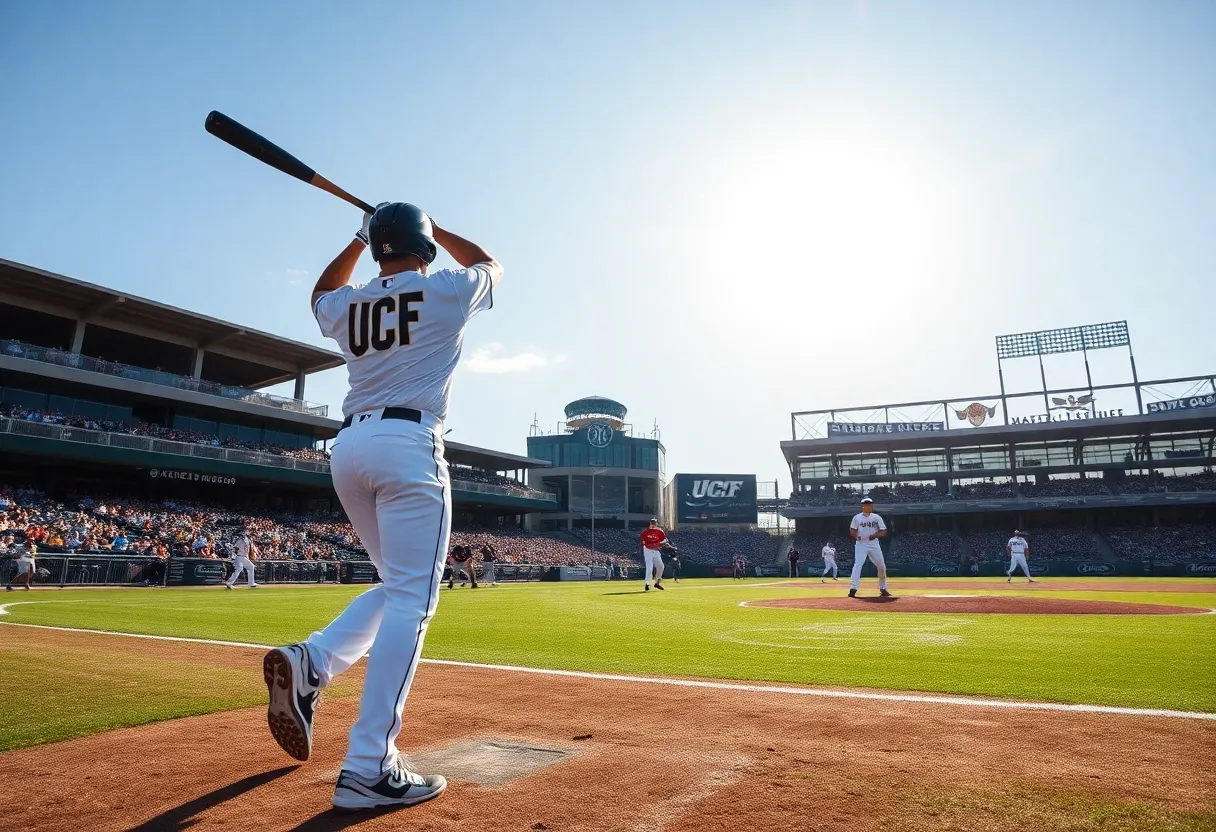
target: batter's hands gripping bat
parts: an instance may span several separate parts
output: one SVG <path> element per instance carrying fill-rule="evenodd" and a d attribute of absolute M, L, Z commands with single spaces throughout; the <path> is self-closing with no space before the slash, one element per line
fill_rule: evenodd
<path fill-rule="evenodd" d="M 374 213 L 375 208 L 338 187 L 289 153 L 243 125 L 218 111 L 212 111 L 206 118 L 205 129 L 214 136 L 266 164 L 336 196 L 368 213 Z"/>

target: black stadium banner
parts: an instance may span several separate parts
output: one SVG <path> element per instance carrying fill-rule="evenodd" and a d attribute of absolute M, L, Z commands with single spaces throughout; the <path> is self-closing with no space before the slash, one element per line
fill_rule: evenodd
<path fill-rule="evenodd" d="M 159 469 L 150 469 L 149 476 L 154 479 L 195 482 L 222 485 L 235 485 L 237 481 L 236 477 L 208 474 L 188 471 Z"/>
<path fill-rule="evenodd" d="M 953 576 L 959 574 L 959 568 L 957 564 L 946 564 L 934 563 L 928 565 L 927 569 L 930 576 Z"/>
<path fill-rule="evenodd" d="M 682 524 L 693 523 L 756 524 L 758 517 L 756 475 L 688 474 L 676 474 L 677 521 Z"/>
<path fill-rule="evenodd" d="M 360 561 L 356 562 L 347 562 L 342 565 L 340 582 L 344 584 L 357 583 L 368 583 L 379 582 L 378 574 L 373 563 Z"/>
<path fill-rule="evenodd" d="M 1216 393 L 1156 402 L 1147 402 L 1146 406 L 1149 413 L 1156 413 L 1216 406 Z"/>
<path fill-rule="evenodd" d="M 204 585 L 217 585 L 226 579 L 225 562 L 217 559 L 171 558 L 168 563 L 167 585 L 199 586 Z"/>
<path fill-rule="evenodd" d="M 1115 568 L 1113 564 L 1102 562 L 1081 562 L 1076 565 L 1076 573 L 1080 575 L 1106 575 L 1115 573 Z"/>
<path fill-rule="evenodd" d="M 847 423 L 827 422 L 827 432 L 829 436 L 854 435 L 894 434 L 945 431 L 945 422 L 897 422 L 875 423 Z"/>

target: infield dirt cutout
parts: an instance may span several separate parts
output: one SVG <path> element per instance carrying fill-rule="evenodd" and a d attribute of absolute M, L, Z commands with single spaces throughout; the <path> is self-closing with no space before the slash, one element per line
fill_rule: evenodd
<path fill-rule="evenodd" d="M 768 692 L 658 686 L 594 678 L 539 676 L 486 668 L 423 664 L 406 710 L 400 747 L 421 760 L 453 760 L 448 793 L 425 805 L 388 812 L 338 815 L 328 804 L 358 700 L 325 698 L 319 707 L 313 760 L 303 766 L 286 757 L 268 736 L 262 706 L 153 724 L 0 754 L 0 779 L 9 785 L 0 830 L 314 830 L 369 829 L 561 831 L 636 830 L 974 830 L 1139 829 L 1159 820 L 1201 823 L 1160 828 L 1201 828 L 1216 821 L 1216 772 L 1210 762 L 1216 743 L 1216 721 L 1125 715 L 1015 710 L 908 702 L 836 700 Z M 176 658 L 244 666 L 259 679 L 261 650 L 188 643 L 164 643 L 89 634 L 30 630 L 21 633 L 34 661 L 41 643 L 103 639 L 127 644 L 134 658 L 146 651 L 171 651 Z M 505 750 L 523 749 L 541 760 L 520 777 L 460 768 L 459 762 Z M 1095 827 L 1094 813 L 1128 821 Z"/>
<path fill-rule="evenodd" d="M 1139 603 L 1005 595 L 941 595 L 895 595 L 884 597 L 875 595 L 852 597 L 808 597 L 747 601 L 742 606 L 770 608 L 870 612 L 958 614 L 1119 615 L 1161 615 L 1206 614 L 1210 611 L 1202 608 Z"/>

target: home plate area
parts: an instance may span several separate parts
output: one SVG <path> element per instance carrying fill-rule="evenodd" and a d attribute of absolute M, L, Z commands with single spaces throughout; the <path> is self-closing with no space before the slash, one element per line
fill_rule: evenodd
<path fill-rule="evenodd" d="M 1207 614 L 1207 610 L 1190 607 L 1110 601 L 1081 600 L 1039 596 L 1033 597 L 1002 595 L 894 595 L 887 597 L 872 595 L 853 597 L 811 597 L 748 601 L 745 606 L 760 607 L 861 612 L 980 614 L 1098 615 L 1182 615 Z"/>

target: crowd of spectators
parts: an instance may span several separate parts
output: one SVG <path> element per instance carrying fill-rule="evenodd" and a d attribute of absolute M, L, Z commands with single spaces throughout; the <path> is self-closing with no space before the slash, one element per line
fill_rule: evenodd
<path fill-rule="evenodd" d="M 1022 496 L 1029 497 L 1074 497 L 1110 495 L 1109 491 L 1102 480 L 1094 478 L 1061 478 L 1047 480 L 1043 482 L 1024 482 L 1019 485 L 1019 490 Z"/>
<path fill-rule="evenodd" d="M 1068 559 L 1077 557 L 1086 558 L 1100 558 L 1102 554 L 1101 542 L 1096 533 L 1088 529 L 1059 529 L 1022 530 L 1030 548 L 1031 557 Z M 971 553 L 986 561 L 997 555 L 1004 557 L 1005 547 L 1012 534 L 1012 530 L 1007 531 L 971 533 L 965 537 L 965 543 Z"/>
<path fill-rule="evenodd" d="M 525 495 L 534 491 L 525 484 L 514 479 L 497 474 L 461 465 L 450 465 L 450 478 L 454 480 L 481 483 L 503 487 L 520 494 Z"/>
<path fill-rule="evenodd" d="M 1110 529 L 1105 533 L 1117 557 L 1135 560 L 1173 561 L 1184 560 L 1199 560 L 1216 561 L 1216 526 L 1197 524 L 1184 524 L 1175 526 L 1137 527 L 1122 527 Z"/>
<path fill-rule="evenodd" d="M 907 531 L 893 537 L 890 549 L 892 562 L 908 564 L 915 563 L 953 563 L 959 560 L 960 538 L 952 532 L 942 531 Z"/>
<path fill-rule="evenodd" d="M 240 530 L 247 528 L 262 557 L 269 560 L 364 560 L 368 558 L 353 527 L 340 515 L 280 513 L 238 509 L 177 501 L 149 502 L 129 497 L 101 497 L 77 496 L 61 500 L 53 499 L 40 491 L 0 488 L 0 555 L 13 554 L 33 542 L 40 553 L 127 553 L 163 557 L 229 558 L 232 540 Z M 510 529 L 453 529 L 452 545 L 470 545 L 476 552 L 489 543 L 503 562 L 542 565 L 605 565 L 605 552 L 594 553 L 578 539 L 561 533 L 532 534 Z M 637 551 L 629 551 L 618 558 L 625 566 L 641 562 Z"/>

